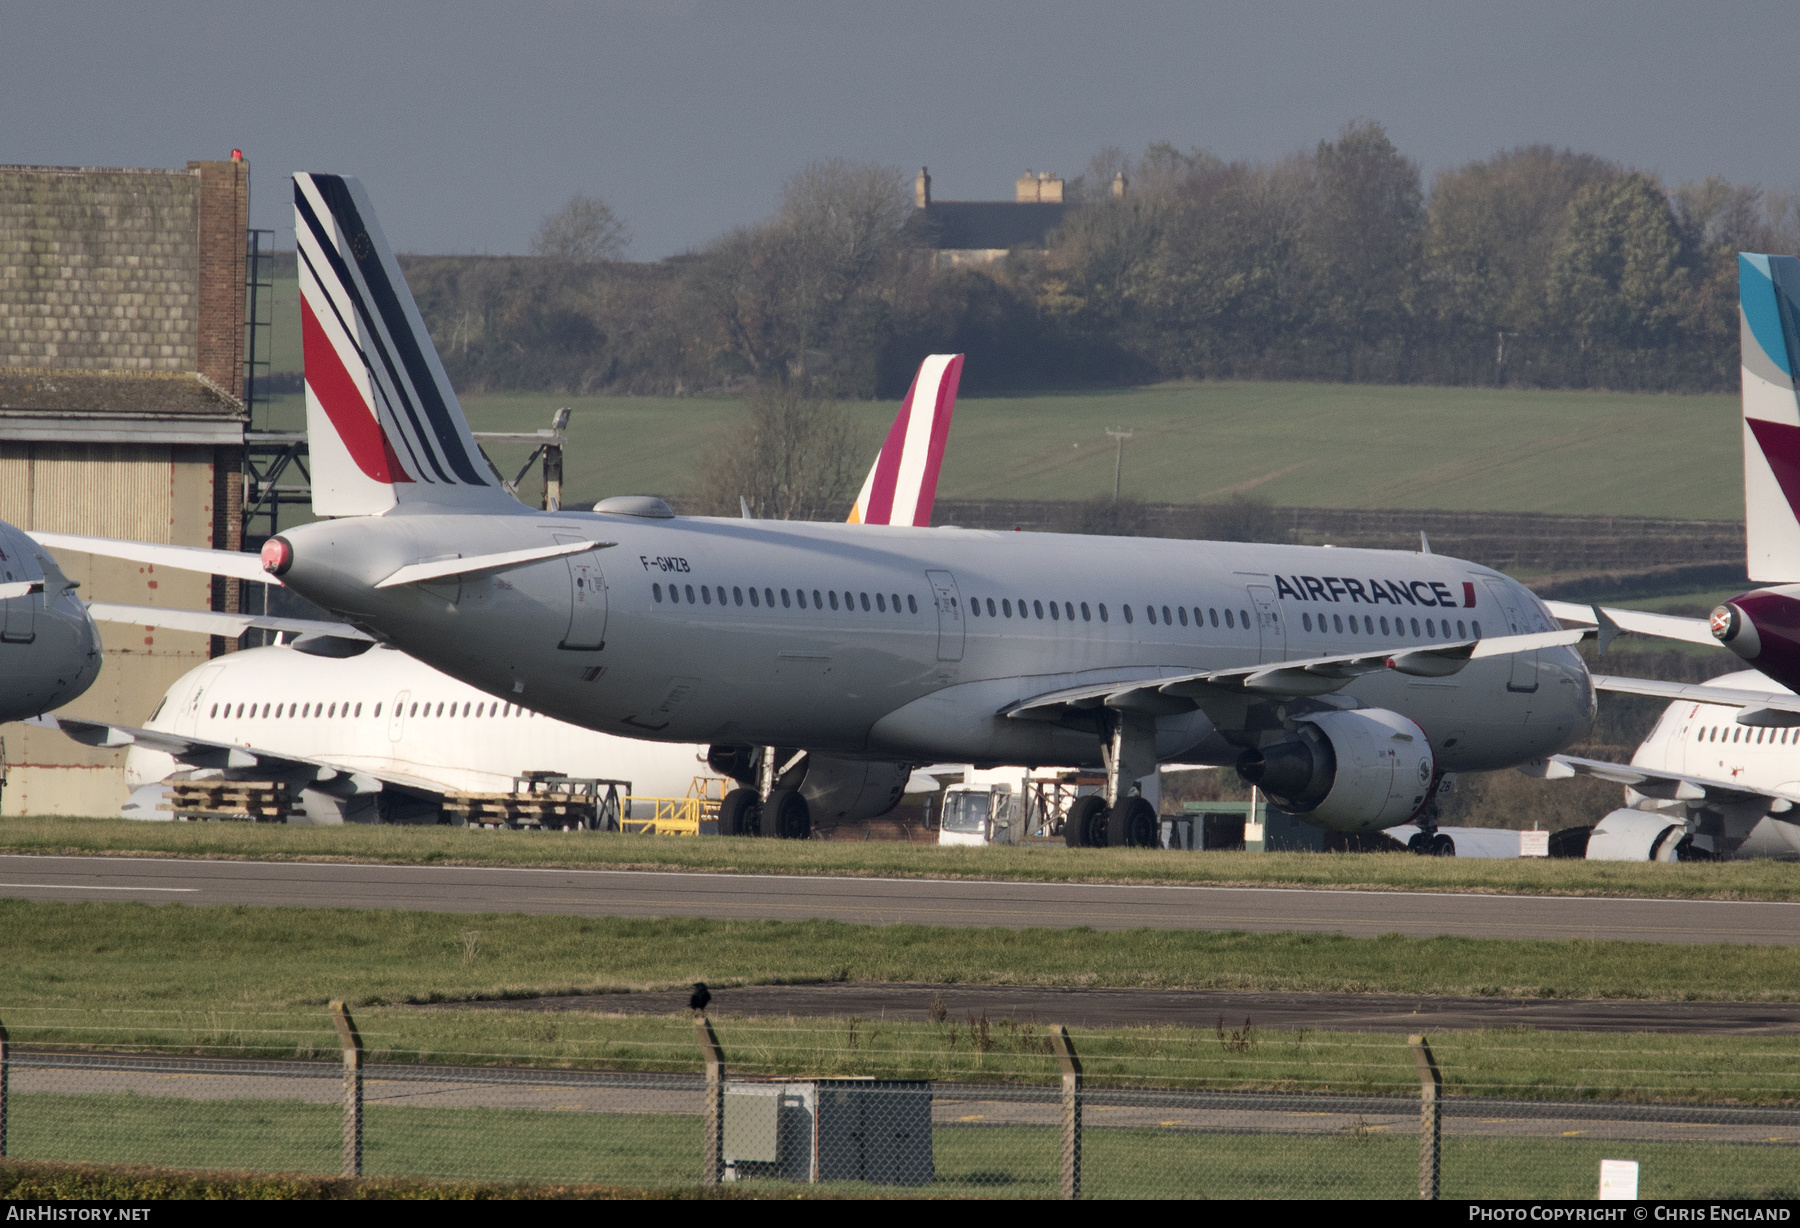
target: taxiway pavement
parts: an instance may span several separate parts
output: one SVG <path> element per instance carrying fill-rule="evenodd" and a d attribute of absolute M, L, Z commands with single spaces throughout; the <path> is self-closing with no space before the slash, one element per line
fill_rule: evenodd
<path fill-rule="evenodd" d="M 1582 938 L 1659 942 L 1800 944 L 1800 903 L 1188 886 L 1163 886 L 353 864 L 0 855 L 0 897 L 65 901 L 105 899 L 187 903 L 642 917 L 688 916 L 721 919 L 831 919 L 864 924 L 909 923 L 961 927 L 1237 930 L 1555 939 Z"/>

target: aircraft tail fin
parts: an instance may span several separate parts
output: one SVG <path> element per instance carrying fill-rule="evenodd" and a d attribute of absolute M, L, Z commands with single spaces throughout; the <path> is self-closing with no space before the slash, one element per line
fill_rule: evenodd
<path fill-rule="evenodd" d="M 293 177 L 313 510 L 320 516 L 373 515 L 410 503 L 479 509 L 517 508 L 484 461 L 362 184 L 347 176 L 301 173 Z"/>
<path fill-rule="evenodd" d="M 964 355 L 929 355 L 922 363 L 892 425 L 877 460 L 867 476 L 848 519 L 849 523 L 929 526 L 935 494 L 964 359 Z"/>
<path fill-rule="evenodd" d="M 1793 257 L 1740 253 L 1740 325 L 1745 501 L 1748 575 L 1754 581 L 1800 582 L 1800 400 L 1796 394 L 1796 376 L 1800 374 L 1800 261 Z"/>

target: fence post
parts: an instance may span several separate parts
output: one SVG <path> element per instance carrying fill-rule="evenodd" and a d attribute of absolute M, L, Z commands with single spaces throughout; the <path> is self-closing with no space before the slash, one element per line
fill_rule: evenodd
<path fill-rule="evenodd" d="M 1065 1026 L 1056 1024 L 1049 1031 L 1051 1043 L 1062 1069 L 1062 1172 L 1060 1198 L 1067 1200 L 1080 1199 L 1081 1185 L 1082 1109 L 1081 1103 L 1082 1069 Z"/>
<path fill-rule="evenodd" d="M 3 1024 L 0 1022 L 0 1158 L 6 1158 L 7 1154 L 8 1097 L 9 1085 L 10 1061 L 9 1036 Z"/>
<path fill-rule="evenodd" d="M 1427 1042 L 1422 1035 L 1410 1035 L 1409 1041 L 1415 1060 L 1421 1084 L 1420 1100 L 1421 1110 L 1419 1190 L 1418 1198 L 1422 1200 L 1435 1200 L 1439 1199 L 1441 1143 L 1440 1099 L 1442 1076 Z"/>
<path fill-rule="evenodd" d="M 342 1046 L 344 1069 L 344 1116 L 342 1162 L 343 1176 L 361 1177 L 363 1168 L 363 1073 L 362 1064 L 363 1046 L 352 1018 L 342 1000 L 332 1000 L 328 1005 Z"/>
<path fill-rule="evenodd" d="M 709 1019 L 703 1013 L 695 1018 L 696 1037 L 703 1054 L 706 1076 L 702 1184 L 711 1187 L 720 1184 L 722 1172 L 723 1092 L 724 1072 L 722 1051 Z"/>

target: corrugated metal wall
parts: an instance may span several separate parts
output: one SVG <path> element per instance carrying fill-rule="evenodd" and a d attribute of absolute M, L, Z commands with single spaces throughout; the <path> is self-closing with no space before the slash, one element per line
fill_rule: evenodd
<path fill-rule="evenodd" d="M 0 443 L 0 517 L 22 528 L 210 547 L 214 529 L 214 449 L 199 446 L 136 444 Z M 83 747 L 61 735 L 14 724 L 0 728 L 8 760 L 8 777 L 0 808 L 4 814 L 116 814 L 126 797 L 123 752 Z M 209 642 L 205 636 L 102 624 L 105 663 L 92 689 L 64 711 L 70 715 L 137 726 L 147 719 L 166 689 L 179 677 L 208 658 Z M 208 608 L 211 581 L 204 576 L 64 551 L 55 560 L 87 599 L 176 608 Z"/>

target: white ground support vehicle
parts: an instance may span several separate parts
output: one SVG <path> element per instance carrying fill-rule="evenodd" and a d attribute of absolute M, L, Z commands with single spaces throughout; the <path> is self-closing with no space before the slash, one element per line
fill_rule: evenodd
<path fill-rule="evenodd" d="M 1061 840 L 1062 824 L 1071 804 L 1083 794 L 1100 792 L 1104 787 L 1104 777 L 1064 770 L 1034 770 L 1017 766 L 982 769 L 966 766 L 960 769 L 960 780 L 950 779 L 942 800 L 939 845 L 1018 844 L 1028 839 Z M 1141 783 L 1145 796 L 1160 799 L 1159 778 L 1152 776 Z M 955 770 L 924 769 L 939 780 L 955 774 Z"/>
<path fill-rule="evenodd" d="M 1024 833 L 1025 819 L 1025 797 L 1006 783 L 989 784 L 951 784 L 946 790 L 942 805 L 939 845 L 1017 844 Z"/>

